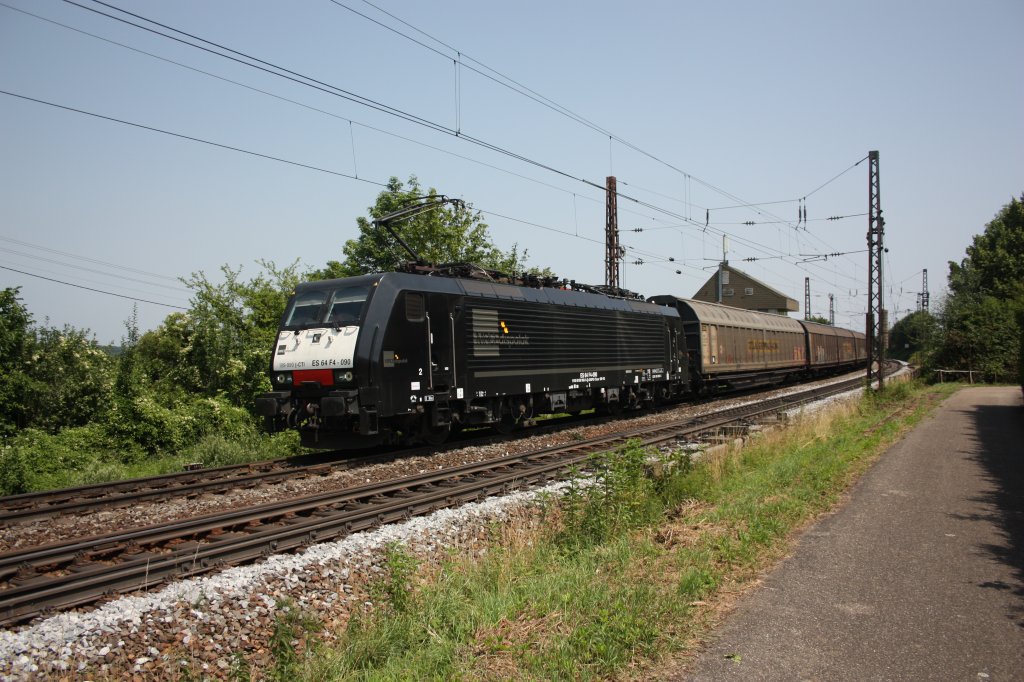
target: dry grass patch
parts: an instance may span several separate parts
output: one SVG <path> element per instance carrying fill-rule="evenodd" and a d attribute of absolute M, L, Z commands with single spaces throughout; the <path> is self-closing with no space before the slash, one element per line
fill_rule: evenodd
<path fill-rule="evenodd" d="M 574 484 L 559 501 L 494 525 L 488 534 L 489 547 L 455 553 L 423 570 L 411 584 L 417 595 L 344 635 L 343 651 L 330 673 L 356 679 L 671 679 L 709 633 L 791 548 L 797 535 L 838 503 L 853 480 L 923 411 L 901 412 L 909 391 L 797 415 L 788 426 L 759 436 L 744 448 L 720 448 L 691 463 L 685 456 L 660 477 L 648 478 L 647 453 L 633 446 L 595 463 L 604 485 Z M 865 429 L 878 425 L 871 437 L 862 436 Z"/>
<path fill-rule="evenodd" d="M 564 638 L 570 634 L 571 628 L 565 621 L 561 612 L 556 611 L 542 616 L 522 614 L 513 619 L 503 618 L 494 624 L 482 627 L 475 632 L 467 649 L 471 652 L 473 662 L 469 672 L 471 677 L 484 680 L 504 680 L 525 678 L 527 674 L 521 667 L 522 659 L 536 656 L 544 650 L 550 648 L 556 639 Z"/>

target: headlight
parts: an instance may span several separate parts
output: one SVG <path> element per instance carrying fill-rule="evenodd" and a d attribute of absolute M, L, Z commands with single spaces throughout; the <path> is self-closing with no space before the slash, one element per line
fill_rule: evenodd
<path fill-rule="evenodd" d="M 352 382 L 354 378 L 353 372 L 349 370 L 335 370 L 334 375 L 335 383 L 342 384 L 347 384 Z"/>
<path fill-rule="evenodd" d="M 289 372 L 280 372 L 274 375 L 273 381 L 275 385 L 282 386 L 290 385 L 292 382 L 292 374 Z"/>

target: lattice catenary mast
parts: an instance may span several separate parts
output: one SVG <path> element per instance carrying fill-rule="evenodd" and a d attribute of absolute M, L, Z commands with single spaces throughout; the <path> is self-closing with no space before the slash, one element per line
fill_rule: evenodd
<path fill-rule="evenodd" d="M 929 313 L 929 300 L 930 296 L 928 288 L 928 284 L 927 269 L 923 269 L 922 276 L 921 308 L 922 312 Z"/>
<path fill-rule="evenodd" d="M 867 238 L 869 258 L 869 283 L 868 290 L 869 302 L 866 320 L 867 348 L 867 379 L 869 387 L 877 374 L 878 390 L 883 389 L 883 364 L 885 355 L 886 315 L 883 305 L 883 274 L 882 267 L 884 224 L 880 200 L 879 151 L 869 151 L 869 201 Z"/>
<path fill-rule="evenodd" d="M 811 316 L 811 303 L 810 282 L 809 277 L 805 277 L 804 313 L 805 311 L 804 319 L 809 320 Z"/>
<path fill-rule="evenodd" d="M 606 181 L 606 269 L 605 284 L 610 287 L 620 288 L 620 266 L 621 252 L 619 244 L 619 234 L 617 224 L 617 185 L 615 176 L 607 176 Z"/>

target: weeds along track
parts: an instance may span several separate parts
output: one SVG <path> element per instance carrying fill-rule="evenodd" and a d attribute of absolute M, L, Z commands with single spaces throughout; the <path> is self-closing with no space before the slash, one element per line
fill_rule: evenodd
<path fill-rule="evenodd" d="M 270 460 L 207 469 L 200 466 L 183 471 L 163 475 L 40 492 L 0 497 L 0 528 L 33 519 L 127 507 L 142 503 L 158 503 L 178 498 L 188 499 L 245 488 L 252 488 L 306 478 L 325 477 L 337 472 L 455 449 L 471 444 L 485 444 L 489 442 L 540 434 L 595 421 L 597 417 L 587 415 L 546 420 L 542 425 L 498 437 L 486 429 L 464 433 L 442 446 L 407 447 L 400 449 L 375 448 L 357 453 L 330 451 L 284 459 Z"/>
<path fill-rule="evenodd" d="M 188 498 L 244 487 L 250 487 L 303 477 L 324 476 L 340 468 L 349 468 L 387 459 L 390 455 L 372 455 L 357 458 L 328 462 L 321 459 L 303 458 L 273 460 L 207 469 L 199 468 L 158 476 L 4 497 L 0 498 L 0 528 L 34 518 L 89 512 L 101 509 L 129 506 L 142 502 L 159 502 L 177 497 Z"/>
<path fill-rule="evenodd" d="M 356 532 L 492 496 L 565 478 L 595 454 L 615 449 L 634 439 L 647 446 L 663 446 L 679 440 L 691 441 L 733 425 L 775 418 L 779 412 L 860 386 L 864 380 L 859 378 L 692 418 L 622 431 L 601 437 L 363 486 L 203 516 L 183 521 L 0 554 L 0 625 L 11 625 L 61 609 L 90 604 L 114 595 L 152 588 L 172 580 L 256 560 L 270 554 L 300 550 L 316 543 L 335 540 Z"/>
<path fill-rule="evenodd" d="M 158 503 L 176 499 L 192 499 L 202 496 L 308 478 L 325 477 L 337 472 L 350 470 L 369 465 L 425 455 L 463 447 L 470 444 L 480 444 L 541 434 L 609 419 L 588 414 L 574 417 L 568 416 L 536 422 L 513 433 L 495 436 L 490 429 L 471 430 L 460 434 L 443 446 L 392 448 L 378 448 L 361 452 L 325 452 L 284 459 L 270 460 L 211 468 L 197 467 L 163 475 L 24 494 L 0 497 L 0 528 L 34 519 L 73 514 L 84 514 L 106 509 L 122 508 L 144 503 Z M 729 396 L 741 396 L 750 392 L 738 392 Z"/>

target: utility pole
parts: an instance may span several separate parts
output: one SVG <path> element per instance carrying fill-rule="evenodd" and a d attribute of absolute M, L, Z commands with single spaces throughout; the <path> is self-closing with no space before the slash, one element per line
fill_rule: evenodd
<path fill-rule="evenodd" d="M 722 248 L 723 252 L 722 260 L 719 264 L 717 282 L 717 303 L 723 304 L 723 285 L 728 284 L 728 272 L 724 270 L 728 263 L 727 255 L 728 251 L 728 236 L 723 234 Z"/>
<path fill-rule="evenodd" d="M 929 299 L 930 297 L 928 287 L 927 269 L 924 269 L 922 275 L 921 310 L 927 314 L 929 311 Z"/>
<path fill-rule="evenodd" d="M 879 151 L 869 151 L 869 201 L 867 238 L 869 258 L 869 275 L 868 288 L 869 304 L 866 319 L 867 351 L 867 382 L 870 387 L 877 373 L 878 388 L 882 391 L 884 381 L 883 366 L 885 355 L 886 312 L 883 306 L 883 276 L 882 267 L 884 224 L 880 200 Z"/>
<path fill-rule="evenodd" d="M 805 277 L 805 286 L 804 309 L 805 314 L 803 319 L 809 320 L 811 316 L 811 301 L 810 282 L 809 277 Z"/>
<path fill-rule="evenodd" d="M 835 320 L 834 313 L 834 296 L 830 292 L 829 297 L 829 323 L 831 326 L 835 326 L 834 318 Z"/>
<path fill-rule="evenodd" d="M 617 185 L 615 176 L 607 176 L 606 181 L 606 270 L 605 285 L 616 289 L 620 287 L 620 266 L 621 252 L 619 244 L 619 234 L 617 224 Z"/>

